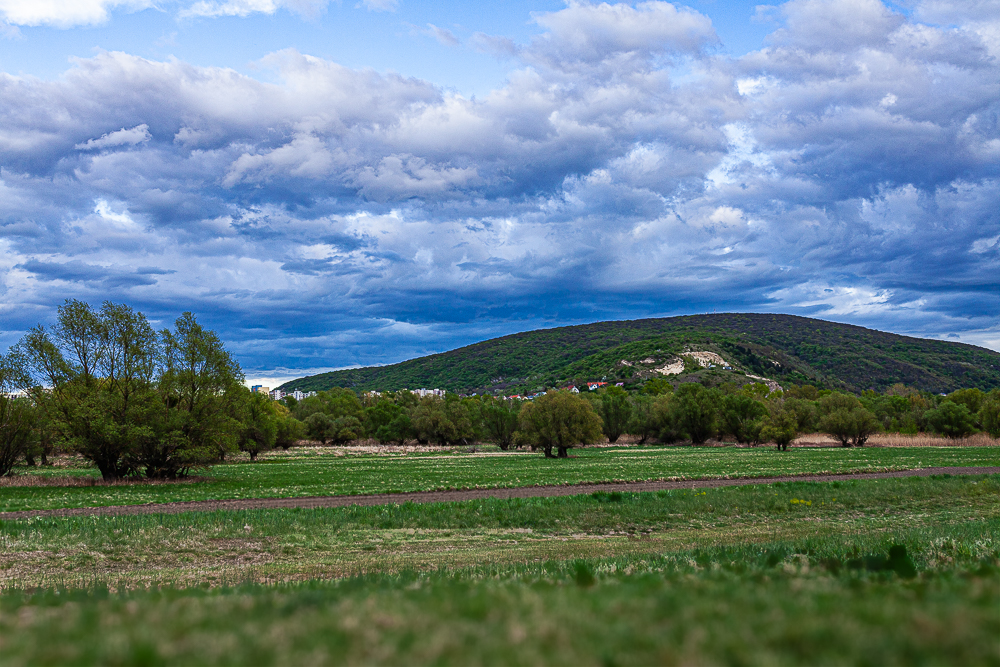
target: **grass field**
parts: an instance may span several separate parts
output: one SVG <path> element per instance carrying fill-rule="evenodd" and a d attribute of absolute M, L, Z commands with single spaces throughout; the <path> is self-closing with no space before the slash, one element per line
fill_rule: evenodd
<path fill-rule="evenodd" d="M 713 490 L 332 509 L 18 520 L 0 524 L 4 592 L 0 597 L 0 633 L 4 664 L 651 664 L 1000 664 L 1000 475 L 764 485 Z"/>
<path fill-rule="evenodd" d="M 272 453 L 258 462 L 217 465 L 204 474 L 208 479 L 198 483 L 79 487 L 0 487 L 0 511 L 220 499 L 341 495 L 470 488 L 482 488 L 657 479 L 695 479 L 717 477 L 755 477 L 794 474 L 886 471 L 939 466 L 1000 466 L 1000 447 L 907 447 L 847 449 L 837 448 L 806 449 L 778 452 L 771 448 L 628 447 L 572 449 L 573 459 L 545 459 L 535 453 L 515 453 L 500 455 L 455 453 L 392 455 L 333 455 L 329 449 L 315 448 Z M 62 468 L 39 471 L 44 475 L 96 475 L 91 469 Z"/>
<path fill-rule="evenodd" d="M 830 482 L 797 481 L 711 489 L 315 509 L 269 509 L 118 516 L 45 517 L 0 521 L 0 661 L 3 665 L 452 664 L 865 664 L 1000 665 L 1000 475 L 942 476 Z M 273 454 L 262 462 L 217 466 L 206 483 L 117 486 L 0 486 L 3 510 L 216 498 L 312 495 L 681 477 L 686 478 L 884 470 L 936 466 L 1000 466 L 1000 447 L 769 450 L 661 447 L 582 449 L 571 460 L 546 460 L 536 454 L 493 456 L 463 454 L 339 455 L 317 448 Z M 63 461 L 43 476 L 92 475 Z"/>

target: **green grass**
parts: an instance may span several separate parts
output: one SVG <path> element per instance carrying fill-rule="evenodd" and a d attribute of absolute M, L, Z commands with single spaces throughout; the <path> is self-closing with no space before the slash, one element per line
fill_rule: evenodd
<path fill-rule="evenodd" d="M 1000 521 L 1000 475 L 987 476 L 805 482 L 652 493 L 596 494 L 550 498 L 488 499 L 464 502 L 314 509 L 279 509 L 104 517 L 41 517 L 0 522 L 0 587 L 79 586 L 96 578 L 116 586 L 221 584 L 243 581 L 280 581 L 347 576 L 366 573 L 559 559 L 610 557 L 615 555 L 672 552 L 708 545 L 747 545 L 784 539 L 837 539 L 847 541 L 905 530 L 935 529 L 977 520 Z"/>
<path fill-rule="evenodd" d="M 1000 447 L 930 448 L 801 449 L 780 453 L 770 448 L 753 449 L 673 447 L 625 448 L 587 448 L 572 450 L 573 459 L 543 459 L 539 453 L 492 456 L 444 453 L 440 456 L 338 456 L 308 452 L 277 453 L 259 462 L 219 465 L 208 471 L 209 481 L 188 484 L 93 487 L 0 487 L 0 511 L 9 511 L 219 499 L 367 494 L 445 489 L 506 487 L 656 479 L 690 479 L 895 470 L 942 466 L 1000 466 Z"/>
<path fill-rule="evenodd" d="M 412 571 L 272 586 L 245 584 L 204 590 L 167 588 L 115 592 L 98 583 L 85 590 L 50 589 L 36 592 L 8 592 L 0 597 L 0 626 L 4 665 L 341 664 L 565 664 L 569 665 L 722 664 L 1000 665 L 1000 522 L 996 518 L 942 526 L 820 538 L 785 540 L 603 558 L 484 565 L 449 571 Z M 893 545 L 904 545 L 907 554 L 888 569 L 886 556 Z"/>

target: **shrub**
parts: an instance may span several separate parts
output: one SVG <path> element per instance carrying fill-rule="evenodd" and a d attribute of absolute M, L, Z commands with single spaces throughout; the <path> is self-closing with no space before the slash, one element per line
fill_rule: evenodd
<path fill-rule="evenodd" d="M 879 431 L 879 423 L 874 414 L 864 407 L 856 397 L 840 393 L 831 393 L 820 400 L 819 405 L 820 411 L 823 415 L 820 421 L 819 428 L 839 441 L 843 447 L 855 446 L 860 447 L 864 445 L 870 436 Z"/>
<path fill-rule="evenodd" d="M 959 438 L 967 436 L 976 431 L 975 418 L 967 405 L 945 400 L 935 409 L 927 411 L 924 416 L 929 426 L 936 432 L 951 438 Z"/>

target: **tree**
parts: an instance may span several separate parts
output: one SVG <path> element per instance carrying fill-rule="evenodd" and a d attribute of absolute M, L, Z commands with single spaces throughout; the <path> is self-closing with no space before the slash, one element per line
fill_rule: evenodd
<path fill-rule="evenodd" d="M 658 395 L 654 400 L 652 408 L 656 426 L 658 441 L 665 443 L 672 443 L 681 439 L 685 435 L 678 422 L 677 412 L 674 408 L 674 397 L 672 393 Z"/>
<path fill-rule="evenodd" d="M 405 408 L 391 398 L 387 397 L 381 399 L 374 405 L 365 409 L 365 415 L 366 433 L 383 444 L 393 443 L 400 445 L 404 444 L 406 440 L 416 437 L 409 414 Z"/>
<path fill-rule="evenodd" d="M 31 330 L 17 346 L 39 382 L 31 391 L 35 403 L 57 430 L 61 439 L 99 469 L 104 479 L 111 480 L 132 474 L 140 464 L 143 450 L 158 436 L 156 423 L 158 398 L 152 386 L 158 355 L 156 336 L 145 317 L 125 306 L 106 302 L 99 313 L 83 302 L 69 301 L 59 308 L 57 323 L 51 334 L 40 327 Z"/>
<path fill-rule="evenodd" d="M 672 384 L 668 381 L 659 377 L 654 377 L 645 382 L 642 389 L 642 393 L 653 396 L 660 396 L 658 395 L 673 393 L 674 389 Z"/>
<path fill-rule="evenodd" d="M 242 399 L 241 425 L 238 443 L 239 449 L 248 453 L 251 460 L 256 460 L 260 452 L 272 449 L 277 441 L 278 421 L 277 412 L 272 400 L 266 395 L 244 389 Z"/>
<path fill-rule="evenodd" d="M 560 458 L 566 458 L 568 449 L 579 444 L 590 444 L 601 440 L 601 420 L 589 401 L 571 393 L 563 391 L 551 391 L 546 394 L 523 406 L 519 415 L 519 434 L 521 439 L 528 444 L 543 448 L 546 458 L 554 458 L 551 450 L 556 449 Z"/>
<path fill-rule="evenodd" d="M 143 314 L 124 305 L 105 302 L 99 312 L 82 302 L 69 300 L 59 310 L 56 326 L 49 331 L 40 326 L 30 330 L 17 347 L 33 377 L 32 398 L 45 434 L 78 452 L 99 469 L 108 481 L 143 472 L 150 477 L 175 477 L 221 456 L 236 444 L 236 395 L 243 375 L 213 332 L 203 330 L 189 312 L 176 321 L 175 332 L 164 331 L 158 337 Z"/>
<path fill-rule="evenodd" d="M 819 428 L 839 441 L 843 447 L 855 446 L 860 447 L 864 445 L 870 436 L 879 430 L 879 423 L 874 414 L 864 407 L 856 397 L 840 393 L 832 393 L 820 399 L 819 408 L 822 415 Z"/>
<path fill-rule="evenodd" d="M 988 395 L 977 388 L 968 388 L 966 389 L 960 389 L 952 392 L 948 395 L 946 400 L 962 405 L 966 406 L 972 415 L 976 415 L 980 410 Z"/>
<path fill-rule="evenodd" d="M 976 431 L 975 417 L 966 404 L 955 403 L 950 400 L 945 400 L 935 409 L 927 411 L 924 416 L 927 422 L 934 431 L 953 439 L 965 437 Z"/>
<path fill-rule="evenodd" d="M 521 401 L 512 399 L 499 399 L 488 397 L 483 399 L 483 404 L 480 412 L 481 426 L 486 437 L 503 451 L 507 451 L 513 444 L 518 425 L 518 416 L 521 406 Z"/>
<path fill-rule="evenodd" d="M 314 412 L 305 419 L 303 423 L 305 427 L 307 435 L 311 440 L 318 441 L 325 446 L 330 439 L 335 429 L 334 420 L 323 412 Z"/>
<path fill-rule="evenodd" d="M 275 446 L 287 450 L 305 437 L 305 427 L 300 421 L 293 417 L 286 406 L 277 401 L 273 401 L 272 404 L 275 410 L 276 416 L 276 425 Z"/>
<path fill-rule="evenodd" d="M 218 335 L 198 324 L 192 313 L 186 312 L 175 321 L 174 331 L 161 331 L 163 351 L 163 368 L 158 387 L 167 408 L 169 438 L 164 438 L 148 456 L 147 467 L 160 471 L 158 476 L 169 477 L 185 474 L 193 467 L 205 465 L 214 460 L 223 461 L 226 455 L 237 449 L 239 428 L 239 402 L 242 395 L 243 374 L 238 364 L 225 349 Z"/>
<path fill-rule="evenodd" d="M 7 356 L 0 355 L 0 477 L 9 474 L 17 461 L 26 454 L 30 445 L 35 421 L 35 412 L 29 398 L 17 394 L 30 386 L 30 378 L 24 366 L 24 360 L 17 353 L 12 353 Z"/>
<path fill-rule="evenodd" d="M 819 416 L 817 404 L 814 401 L 800 398 L 789 397 L 785 396 L 783 403 L 784 409 L 795 416 L 798 432 L 803 433 L 807 433 L 814 432 L 818 426 Z"/>
<path fill-rule="evenodd" d="M 608 439 L 610 443 L 615 443 L 628 427 L 632 413 L 632 407 L 627 393 L 623 388 L 612 386 L 601 390 L 598 395 L 598 412 L 603 422 L 603 433 Z"/>
<path fill-rule="evenodd" d="M 343 444 L 363 437 L 364 431 L 362 420 L 365 414 L 363 406 L 353 390 L 342 388 L 333 388 L 298 402 L 294 408 L 294 413 L 297 418 L 303 421 L 311 437 L 324 443 Z M 326 419 L 312 419 L 317 414 L 323 415 Z"/>
<path fill-rule="evenodd" d="M 693 444 L 702 444 L 716 433 L 718 396 L 717 392 L 710 390 L 697 383 L 685 383 L 680 386 L 675 393 L 672 408 L 677 425 L 691 440 Z"/>
<path fill-rule="evenodd" d="M 433 442 L 442 446 L 461 443 L 467 444 L 475 439 L 475 426 L 464 403 L 456 395 L 449 395 L 443 399 L 433 396 L 422 397 L 412 414 L 412 424 L 420 441 Z"/>
<path fill-rule="evenodd" d="M 629 433 L 638 437 L 638 444 L 643 444 L 657 433 L 659 426 L 656 412 L 654 407 L 658 397 L 653 395 L 641 394 L 630 396 L 632 406 L 632 416 L 628 428 Z"/>
<path fill-rule="evenodd" d="M 731 435 L 741 444 L 750 443 L 755 444 L 761 439 L 761 430 L 768 411 L 762 402 L 746 394 L 740 393 L 722 397 L 720 414 L 722 430 Z"/>
<path fill-rule="evenodd" d="M 979 412 L 979 419 L 982 426 L 993 438 L 1000 438 L 1000 389 L 995 389 L 984 400 Z"/>
<path fill-rule="evenodd" d="M 764 419 L 760 435 L 761 441 L 775 443 L 779 451 L 787 451 L 788 445 L 798 436 L 798 422 L 795 414 L 780 402 L 774 400 L 769 407 L 768 416 Z"/>

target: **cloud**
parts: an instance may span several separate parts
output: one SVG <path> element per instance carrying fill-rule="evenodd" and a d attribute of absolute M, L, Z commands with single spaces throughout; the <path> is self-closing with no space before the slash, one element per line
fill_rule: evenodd
<path fill-rule="evenodd" d="M 363 0 L 356 6 L 359 7 L 364 6 L 368 11 L 385 12 L 395 12 L 399 5 L 399 0 Z"/>
<path fill-rule="evenodd" d="M 475 32 L 469 40 L 470 44 L 475 50 L 502 58 L 510 58 L 514 57 L 518 54 L 519 50 L 517 46 L 512 39 L 506 37 L 489 35 L 481 32 Z"/>
<path fill-rule="evenodd" d="M 190 309 L 223 334 L 248 368 L 317 368 L 388 362 L 518 330 L 602 319 L 723 310 L 793 312 L 924 335 L 993 342 L 1000 313 L 1000 131 L 1000 70 L 982 26 L 991 18 L 975 5 L 909 17 L 874 2 L 797 0 L 774 9 L 775 31 L 765 48 L 734 60 L 712 52 L 717 39 L 705 15 L 666 3 L 623 5 L 574 3 L 534 18 L 544 33 L 526 44 L 473 34 L 470 46 L 515 60 L 508 80 L 489 94 L 470 99 L 418 79 L 344 66 L 288 49 L 262 59 L 268 84 L 229 70 L 106 52 L 75 61 L 62 77 L 48 81 L 0 75 L 0 306 L 10 343 L 67 297 L 126 300 L 164 323 Z"/>
<path fill-rule="evenodd" d="M 50 0 L 42 2 L 31 0 L 0 0 L 0 17 L 9 24 L 17 26 L 35 26 L 48 25 L 61 28 L 67 28 L 79 25 L 92 25 L 107 22 L 110 9 L 122 8 L 128 11 L 137 11 L 154 6 L 149 0 Z"/>
<path fill-rule="evenodd" d="M 456 46 L 460 44 L 460 40 L 448 29 L 442 28 L 428 22 L 426 30 L 422 31 L 431 36 L 444 46 Z"/>
<path fill-rule="evenodd" d="M 283 8 L 306 17 L 317 17 L 326 7 L 329 0 L 227 0 L 220 2 L 209 0 L 200 0 L 177 12 L 179 18 L 214 18 L 227 16 L 246 17 L 252 14 L 273 14 Z"/>
<path fill-rule="evenodd" d="M 86 142 L 77 144 L 74 147 L 79 150 L 96 150 L 121 146 L 132 146 L 147 142 L 152 138 L 148 130 L 148 124 L 140 124 L 133 128 L 129 129 L 122 128 L 121 130 L 104 134 L 99 139 L 90 139 Z"/>

